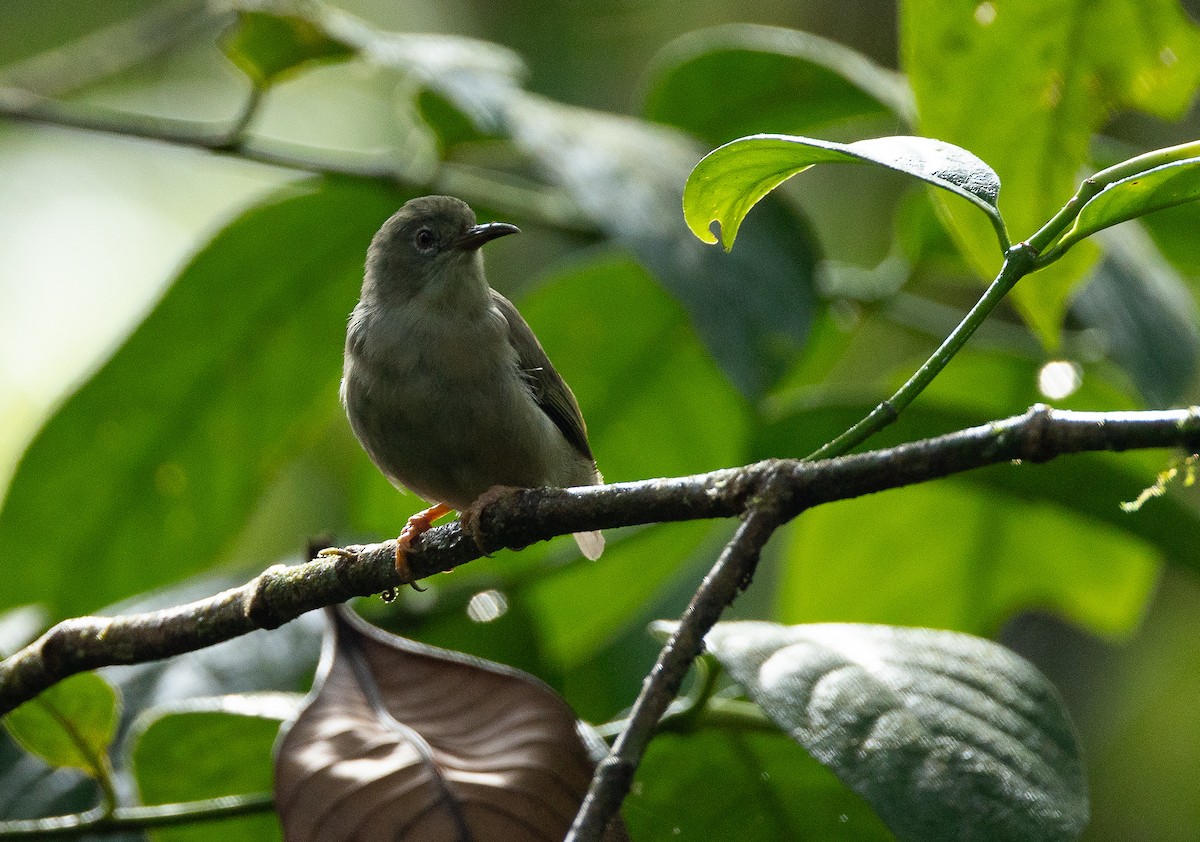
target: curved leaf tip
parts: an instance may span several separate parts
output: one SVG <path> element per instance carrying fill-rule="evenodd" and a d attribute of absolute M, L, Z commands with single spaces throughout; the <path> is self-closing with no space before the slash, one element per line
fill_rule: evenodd
<path fill-rule="evenodd" d="M 785 181 L 818 163 L 872 164 L 910 175 L 968 200 L 990 217 L 1002 252 L 1010 246 L 1004 223 L 996 205 L 1001 182 L 995 172 L 977 156 L 957 146 L 930 138 L 903 136 L 875 138 L 847 144 L 791 135 L 758 134 L 734 140 L 710 152 L 694 168 L 685 185 L 683 200 L 685 219 L 693 233 L 705 243 L 717 242 L 708 228 L 714 219 L 721 224 L 721 242 L 727 250 L 731 249 L 739 226 L 747 214 L 761 199 Z"/>

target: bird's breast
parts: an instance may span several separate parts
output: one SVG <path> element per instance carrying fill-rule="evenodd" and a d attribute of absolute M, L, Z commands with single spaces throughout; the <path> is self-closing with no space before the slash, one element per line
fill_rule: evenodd
<path fill-rule="evenodd" d="M 464 319 L 453 315 L 395 324 L 385 337 L 375 336 L 356 345 L 349 336 L 342 395 L 352 427 L 372 459 L 394 483 L 407 487 L 424 498 L 463 508 L 493 485 L 575 484 L 559 482 L 554 464 L 565 458 L 557 451 L 569 446 L 533 399 L 519 371 L 516 350 L 510 345 L 505 318 L 492 307 L 482 318 Z"/>

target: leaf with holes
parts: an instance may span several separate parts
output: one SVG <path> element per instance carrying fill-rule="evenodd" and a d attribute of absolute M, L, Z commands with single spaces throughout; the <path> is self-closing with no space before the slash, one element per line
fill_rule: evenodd
<path fill-rule="evenodd" d="M 706 638 L 707 647 L 769 717 L 871 804 L 900 840 L 1068 840 L 1077 838 L 1088 820 L 1087 792 L 1075 732 L 1052 685 L 1030 664 L 997 644 L 963 634 L 925 629 L 849 624 L 819 624 L 789 627 L 765 622 L 719 623 Z"/>
<path fill-rule="evenodd" d="M 696 166 L 686 182 L 683 201 L 685 220 L 696 237 L 709 244 L 718 242 L 709 225 L 716 221 L 721 227 L 721 243 L 727 251 L 731 250 L 740 225 L 750 210 L 765 196 L 788 179 L 820 163 L 874 164 L 916 177 L 968 200 L 986 214 L 996 232 L 1001 251 L 1008 248 L 1008 237 L 996 204 L 1000 186 L 999 178 L 988 165 L 965 149 L 931 138 L 899 136 L 870 139 L 847 144 L 791 135 L 758 134 L 732 141 L 710 152 Z"/>
<path fill-rule="evenodd" d="M 105 773 L 108 749 L 116 733 L 119 705 L 116 691 L 102 678 L 94 673 L 80 673 L 62 681 L 12 711 L 3 718 L 10 734 L 28 751 L 54 766 L 77 768 L 97 779 Z"/>
<path fill-rule="evenodd" d="M 297 719 L 287 725 L 276 751 L 275 792 L 277 809 L 290 842 L 351 839 L 434 840 L 462 839 L 557 840 L 565 836 L 589 786 L 593 764 L 570 707 L 548 687 L 525 673 L 390 635 L 368 625 L 344 607 L 329 610 L 330 628 L 313 692 Z M 626 838 L 619 822 L 610 827 L 609 841 Z"/>

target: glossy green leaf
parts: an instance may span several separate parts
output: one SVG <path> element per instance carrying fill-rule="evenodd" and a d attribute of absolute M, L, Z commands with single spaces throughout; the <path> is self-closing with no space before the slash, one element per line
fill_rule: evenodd
<path fill-rule="evenodd" d="M 255 795 L 272 791 L 272 751 L 281 723 L 294 713 L 301 701 L 298 695 L 270 694 L 248 694 L 196 699 L 150 711 L 135 724 L 131 737 L 133 769 L 142 803 L 150 805 L 177 803 L 229 796 Z M 269 807 L 255 814 L 223 820 L 220 824 L 196 822 L 155 830 L 156 842 L 189 842 L 213 839 L 215 832 L 249 842 L 266 842 L 283 839 L 278 818 Z"/>
<path fill-rule="evenodd" d="M 1076 733 L 1055 689 L 1032 665 L 1001 646 L 979 638 L 928 629 L 846 624 L 784 626 L 761 622 L 719 623 L 706 637 L 707 648 L 775 722 L 871 804 L 900 840 L 1074 840 L 1081 834 L 1089 815 L 1087 791 Z"/>
<path fill-rule="evenodd" d="M 733 24 L 687 33 L 666 46 L 657 57 L 643 113 L 650 119 L 682 128 L 714 145 L 742 136 L 763 133 L 815 134 L 851 120 L 909 114 L 913 106 L 906 84 L 895 72 L 881 67 L 862 54 L 808 32 L 747 24 Z"/>
<path fill-rule="evenodd" d="M 1200 199 L 1200 156 L 1167 164 L 1111 183 L 1083 206 L 1070 229 L 1054 245 L 1055 251 L 1064 250 L 1080 240 L 1106 228 L 1151 212 Z"/>
<path fill-rule="evenodd" d="M 23 566 L 0 594 L 0 607 L 41 601 L 55 617 L 87 612 L 213 565 L 249 517 L 254 503 L 279 468 L 336 410 L 345 320 L 356 299 L 366 247 L 373 232 L 404 199 L 388 188 L 333 178 L 287 190 L 234 220 L 195 256 L 157 306 L 114 356 L 57 411 L 25 452 L 0 513 L 0 538 Z"/>
<path fill-rule="evenodd" d="M 1001 251 L 1008 245 L 1003 222 L 995 205 L 1001 184 L 990 167 L 971 153 L 947 143 L 922 137 L 885 137 L 844 144 L 804 137 L 762 134 L 734 140 L 709 153 L 697 164 L 689 177 L 684 192 L 684 217 L 691 231 L 705 243 L 717 243 L 717 236 L 709 229 L 713 222 L 719 223 L 721 242 L 726 250 L 731 250 L 740 226 L 748 213 L 761 199 L 789 178 L 819 163 L 873 164 L 907 174 L 965 198 L 988 215 L 999 237 Z"/>
<path fill-rule="evenodd" d="M 23 748 L 54 766 L 78 768 L 94 779 L 106 774 L 108 749 L 115 736 L 118 717 L 119 703 L 115 690 L 102 678 L 94 673 L 79 673 L 60 682 L 7 714 L 3 720 L 9 732 Z"/>
<path fill-rule="evenodd" d="M 939 0 L 907 0 L 900 4 L 901 63 L 916 97 L 920 132 L 969 148 L 993 166 L 1006 187 L 999 206 L 1015 240 L 1030 237 L 1072 197 L 1080 172 L 1087 169 L 1092 133 L 1120 109 L 1136 108 L 1166 119 L 1180 118 L 1200 86 L 1200 32 L 1175 0 L 1147 0 L 1135 4 L 1114 0 L 1085 4 L 1047 3 L 1042 0 L 1013 0 L 1004 3 L 946 2 Z M 1047 347 L 1056 345 L 1068 297 L 1097 259 L 1098 249 L 1085 242 L 1013 291 L 1014 302 Z M 964 209 L 942 201 L 951 230 L 981 277 L 991 279 L 1001 264 L 989 228 Z"/>
<path fill-rule="evenodd" d="M 284 11 L 293 7 L 280 3 L 275 10 L 268 3 L 266 11 L 253 8 L 238 10 L 236 23 L 222 40 L 221 45 L 226 55 L 260 88 L 268 87 L 287 75 L 312 62 L 347 59 L 356 53 L 351 46 L 333 37 L 314 19 Z"/>
<path fill-rule="evenodd" d="M 708 728 L 684 735 L 668 733 L 657 735 L 638 770 L 634 787 L 621 808 L 633 839 L 646 842 L 675 840 L 737 840 L 741 842 L 779 842 L 783 840 L 821 840 L 825 842 L 884 842 L 895 838 L 860 797 L 845 787 L 836 777 L 785 735 Z"/>

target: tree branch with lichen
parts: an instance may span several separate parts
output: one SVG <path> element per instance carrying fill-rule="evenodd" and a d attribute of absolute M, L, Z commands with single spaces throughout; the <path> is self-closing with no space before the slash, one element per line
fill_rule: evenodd
<path fill-rule="evenodd" d="M 520 489 L 498 496 L 479 512 L 469 535 L 457 522 L 437 527 L 415 542 L 408 558 L 416 579 L 446 571 L 501 548 L 518 548 L 572 532 L 664 522 L 745 516 L 752 503 L 769 487 L 783 523 L 812 506 L 935 479 L 994 464 L 1016 460 L 1040 462 L 1071 453 L 1156 448 L 1200 449 L 1200 409 L 1105 413 L 1062 411 L 1039 405 L 1021 415 L 929 439 L 824 461 L 774 460 L 702 474 L 575 489 Z M 318 558 L 296 566 L 275 565 L 244 585 L 189 604 L 137 615 L 73 618 L 57 624 L 36 641 L 0 663 L 0 713 L 6 712 L 70 675 L 103 666 L 147 662 L 207 647 L 260 628 L 276 628 L 306 612 L 355 597 L 386 591 L 398 584 L 394 564 L 395 541 L 358 547 L 346 558 Z"/>

